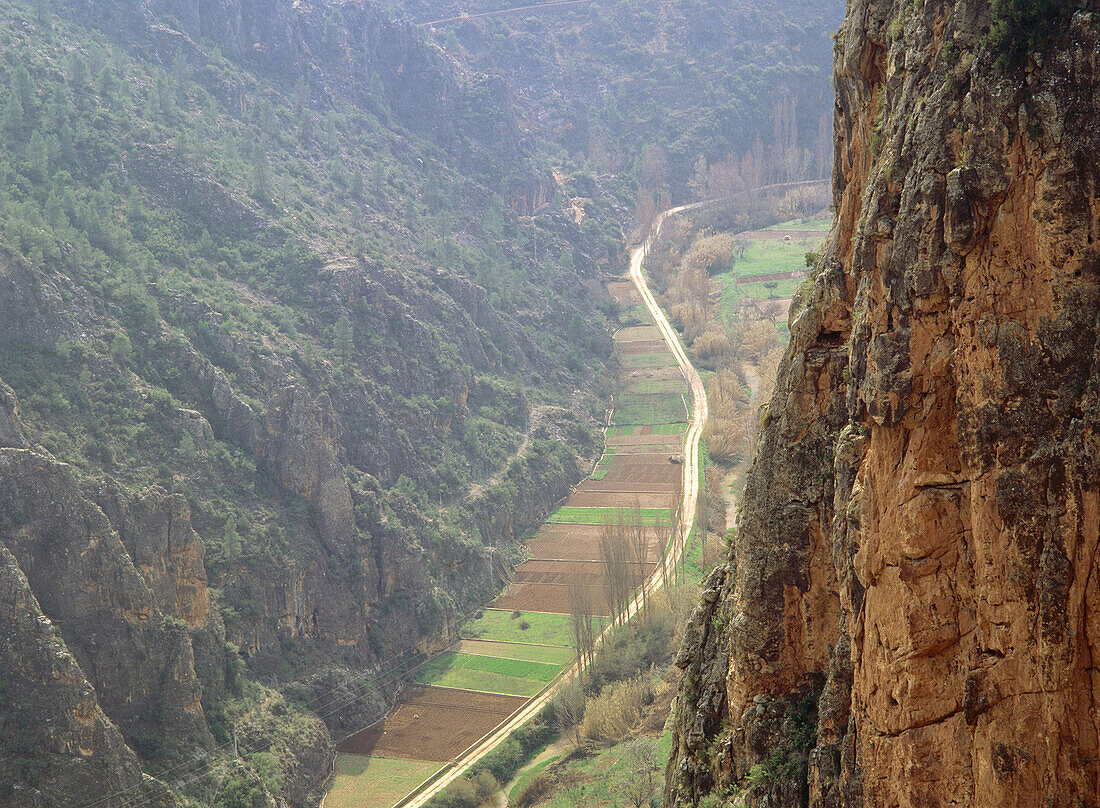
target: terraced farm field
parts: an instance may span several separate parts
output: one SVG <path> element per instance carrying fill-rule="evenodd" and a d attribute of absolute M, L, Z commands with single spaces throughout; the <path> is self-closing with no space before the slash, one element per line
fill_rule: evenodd
<path fill-rule="evenodd" d="M 336 747 L 339 752 L 423 761 L 448 761 L 467 749 L 522 706 L 528 698 L 440 687 L 411 687 L 395 710 L 382 720 L 346 739 Z"/>
<path fill-rule="evenodd" d="M 495 641 L 552 645 L 570 647 L 572 642 L 568 618 L 560 614 L 521 613 L 513 617 L 512 610 L 486 609 L 480 618 L 471 618 L 464 623 L 461 629 L 461 637 L 469 639 L 483 639 Z M 520 628 L 525 622 L 529 628 Z"/>
<path fill-rule="evenodd" d="M 623 520 L 625 524 L 640 524 L 650 526 L 665 526 L 671 524 L 670 512 L 668 508 L 645 508 L 635 509 L 617 505 L 606 505 L 602 506 L 562 506 L 546 520 L 551 523 L 590 524 L 603 524 Z"/>
<path fill-rule="evenodd" d="M 364 805 L 393 805 L 412 791 L 422 782 L 439 770 L 441 763 L 434 761 L 423 761 L 352 754 L 339 754 L 336 759 L 333 780 L 325 800 L 325 808 L 359 808 Z"/>
<path fill-rule="evenodd" d="M 520 696 L 533 696 L 545 687 L 561 670 L 562 665 L 511 658 L 461 653 L 448 653 L 433 659 L 418 671 L 415 679 L 416 683 Z"/>
<path fill-rule="evenodd" d="M 483 655 L 555 664 L 561 666 L 571 661 L 574 654 L 572 648 L 528 643 L 511 643 L 488 640 L 479 640 L 463 639 L 457 648 L 460 653 Z"/>
<path fill-rule="evenodd" d="M 553 524 L 544 526 L 536 536 L 527 542 L 533 560 L 545 559 L 601 561 L 599 534 L 602 526 L 595 525 Z M 650 527 L 648 540 L 649 550 L 646 561 L 657 564 L 663 551 L 664 543 L 667 538 L 667 531 Z"/>

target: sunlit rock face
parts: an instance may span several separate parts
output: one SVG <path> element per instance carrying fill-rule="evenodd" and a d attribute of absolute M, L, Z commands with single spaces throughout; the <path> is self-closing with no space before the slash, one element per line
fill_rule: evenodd
<path fill-rule="evenodd" d="M 679 660 L 684 670 L 666 798 L 673 806 L 744 788 L 746 804 L 837 806 L 1094 806 L 1100 804 L 1100 469 L 1100 264 L 1097 211 L 1100 41 L 1095 16 L 1083 12 L 1053 20 L 1038 52 L 1017 61 L 1000 58 L 988 38 L 992 13 L 989 2 L 855 2 L 837 39 L 835 186 L 837 221 L 811 289 L 791 313 L 792 344 L 764 418 L 761 448 L 746 490 L 739 533 L 726 568 L 716 575 L 717 599 L 702 604 Z"/>

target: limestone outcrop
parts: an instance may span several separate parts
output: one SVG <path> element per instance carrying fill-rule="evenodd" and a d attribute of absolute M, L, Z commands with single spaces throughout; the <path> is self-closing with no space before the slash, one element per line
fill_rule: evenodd
<path fill-rule="evenodd" d="M 1022 61 L 998 50 L 989 34 L 996 13 L 989 2 L 852 0 L 836 48 L 837 111 L 834 190 L 837 219 L 821 264 L 790 312 L 792 343 L 763 419 L 760 447 L 744 496 L 739 533 L 726 566 L 714 577 L 718 597 L 701 605 L 679 659 L 684 670 L 665 802 L 677 806 L 740 794 L 745 806 L 1100 806 L 1100 411 L 1100 218 L 1096 205 L 1100 168 L 1100 15 L 1054 7 L 1029 30 L 1037 46 Z"/>

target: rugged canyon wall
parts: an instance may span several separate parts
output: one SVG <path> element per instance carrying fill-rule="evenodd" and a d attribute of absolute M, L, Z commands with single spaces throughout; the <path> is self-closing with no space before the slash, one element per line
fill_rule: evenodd
<path fill-rule="evenodd" d="M 826 253 L 790 312 L 792 343 L 762 422 L 760 448 L 746 488 L 738 534 L 727 563 L 713 574 L 677 662 L 685 670 L 678 701 L 665 804 L 676 806 L 742 801 L 753 806 L 1100 806 L 1100 381 L 1100 217 L 1097 206 L 1100 177 L 1100 14 L 1063 4 L 1010 17 L 1028 4 L 959 0 L 852 0 L 836 46 L 835 224 Z"/>

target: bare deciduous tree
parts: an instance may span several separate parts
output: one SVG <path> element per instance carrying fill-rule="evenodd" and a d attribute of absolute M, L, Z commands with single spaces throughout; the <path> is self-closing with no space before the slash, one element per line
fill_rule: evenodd
<path fill-rule="evenodd" d="M 591 585 L 579 577 L 571 577 L 567 585 L 570 608 L 570 625 L 573 642 L 579 658 L 583 661 L 592 661 L 597 633 L 597 625 L 595 619 L 596 604 Z"/>
<path fill-rule="evenodd" d="M 630 742 L 625 754 L 626 765 L 622 777 L 620 789 L 630 804 L 636 808 L 644 808 L 648 806 L 659 785 L 660 759 L 655 739 L 640 737 Z"/>
<path fill-rule="evenodd" d="M 586 702 L 583 688 L 578 681 L 572 681 L 565 685 L 553 701 L 555 719 L 561 732 L 572 742 L 575 748 L 580 746 L 583 738 L 582 731 L 582 722 L 584 717 Z"/>

